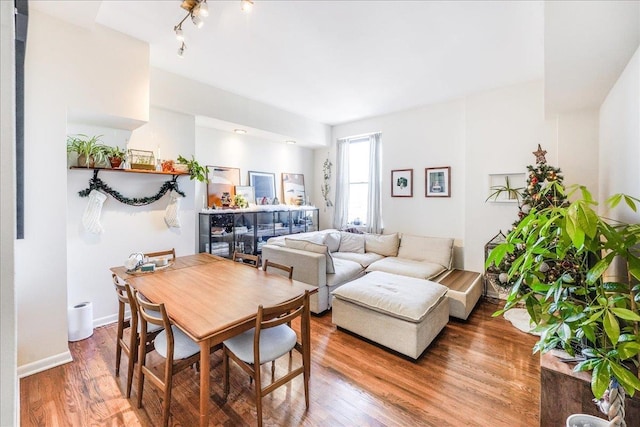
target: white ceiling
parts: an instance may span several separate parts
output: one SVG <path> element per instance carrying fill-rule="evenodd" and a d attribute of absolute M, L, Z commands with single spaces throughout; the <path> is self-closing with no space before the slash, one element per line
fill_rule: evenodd
<path fill-rule="evenodd" d="M 590 64 L 613 62 L 617 73 L 607 70 L 607 80 L 621 71 L 619 64 L 626 64 L 633 39 L 621 49 L 609 49 L 610 37 L 590 50 L 589 41 L 567 39 L 560 19 L 553 31 L 545 31 L 545 19 L 549 19 L 549 4 L 541 1 L 311 1 L 278 1 L 256 0 L 254 9 L 249 15 L 240 11 L 240 1 L 209 1 L 210 15 L 201 29 L 197 29 L 187 20 L 183 26 L 187 41 L 186 58 L 178 58 L 173 27 L 187 14 L 180 7 L 180 0 L 148 1 L 30 1 L 34 8 L 81 25 L 101 24 L 149 43 L 151 65 L 324 123 L 333 125 L 451 99 L 494 88 L 544 78 L 546 73 L 554 72 L 554 90 L 564 90 L 561 99 L 591 90 L 595 82 L 602 83 L 602 66 L 592 68 Z M 598 35 L 619 29 L 616 19 L 603 19 L 601 8 L 588 13 L 599 24 Z M 584 2 L 567 2 L 561 11 L 563 20 L 586 19 L 580 12 Z M 574 43 L 585 53 L 576 61 L 568 53 Z M 640 1 L 625 2 L 626 12 L 639 10 Z M 600 102 L 614 81 L 597 88 Z M 563 41 L 558 49 L 547 49 L 557 38 Z M 545 55 L 551 55 L 555 62 L 545 67 Z M 606 50 L 606 61 L 599 59 Z M 593 97 L 579 102 L 594 102 Z M 555 65 L 563 67 L 555 74 Z"/>

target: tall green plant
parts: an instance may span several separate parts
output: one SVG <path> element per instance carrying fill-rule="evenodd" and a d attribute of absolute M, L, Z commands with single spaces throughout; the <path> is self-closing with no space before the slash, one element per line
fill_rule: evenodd
<path fill-rule="evenodd" d="M 640 361 L 640 335 L 637 328 L 640 317 L 640 285 L 634 284 L 640 280 L 640 225 L 620 223 L 600 217 L 593 208 L 597 205 L 585 187 L 574 187 L 581 191 L 582 197 L 569 204 L 533 208 L 506 237 L 506 241 L 493 250 L 487 260 L 487 266 L 498 265 L 517 251 L 518 256 L 513 259 L 507 274 L 511 288 L 504 308 L 493 315 L 499 315 L 523 303 L 541 335 L 533 350 L 545 352 L 560 346 L 573 355 L 575 348 L 583 347 L 582 354 L 587 358 L 574 368 L 578 371 L 592 371 L 591 389 L 595 397 L 600 398 L 606 390 L 611 378 L 615 378 L 631 396 L 640 388 L 640 380 L 636 372 Z M 615 259 L 621 259 L 628 267 L 628 280 L 617 282 L 605 281 L 603 275 Z M 606 201 L 613 208 L 623 202 L 635 212 L 639 199 L 618 193 Z M 552 181 L 542 189 L 542 194 L 560 192 L 565 197 L 564 190 Z M 552 267 L 558 272 L 552 276 L 547 274 Z"/>

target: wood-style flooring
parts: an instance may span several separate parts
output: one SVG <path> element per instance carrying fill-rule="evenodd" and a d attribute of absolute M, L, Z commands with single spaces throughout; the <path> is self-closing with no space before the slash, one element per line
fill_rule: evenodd
<path fill-rule="evenodd" d="M 467 321 L 452 319 L 416 363 L 337 328 L 331 322 L 331 313 L 312 317 L 312 358 L 309 411 L 305 411 L 302 376 L 263 399 L 264 424 L 270 426 L 510 426 L 539 426 L 540 379 L 539 355 L 531 352 L 536 337 L 520 332 L 502 317 L 490 317 L 499 306 L 482 299 Z M 131 400 L 124 397 L 127 356 L 123 356 L 120 378 L 114 377 L 116 324 L 95 329 L 92 338 L 69 344 L 74 362 L 21 379 L 21 426 L 155 426 L 161 424 L 161 398 L 150 384 L 145 385 L 142 409 L 136 407 L 135 379 Z M 256 416 L 252 388 L 246 375 L 235 365 L 231 365 L 231 391 L 227 403 L 222 400 L 222 365 L 219 352 L 212 355 L 210 414 L 211 425 L 230 426 L 255 425 Z M 170 426 L 198 426 L 198 373 L 187 369 L 174 377 Z M 277 372 L 284 372 L 290 362 L 286 355 L 277 366 Z M 271 378 L 269 364 L 264 367 L 263 378 Z"/>

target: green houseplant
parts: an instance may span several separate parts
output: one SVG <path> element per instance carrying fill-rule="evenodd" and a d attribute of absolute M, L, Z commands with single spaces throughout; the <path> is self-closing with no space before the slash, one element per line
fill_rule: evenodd
<path fill-rule="evenodd" d="M 115 169 L 120 167 L 126 156 L 125 150 L 117 146 L 103 146 L 104 155 L 107 157 L 110 163 L 111 167 Z"/>
<path fill-rule="evenodd" d="M 508 298 L 503 309 L 496 312 L 497 316 L 523 303 L 541 335 L 533 350 L 544 352 L 561 346 L 570 354 L 580 353 L 584 360 L 576 365 L 575 371 L 592 371 L 591 389 L 596 398 L 601 398 L 610 385 L 618 383 L 631 396 L 640 389 L 638 366 L 640 362 L 640 335 L 638 329 L 640 318 L 640 287 L 637 283 L 640 278 L 640 225 L 617 222 L 598 216 L 593 207 L 597 205 L 585 187 L 575 187 L 567 196 L 572 196 L 578 189 L 583 197 L 573 202 L 532 208 L 508 234 L 505 242 L 494 248 L 487 259 L 486 266 L 501 265 L 506 258 L 509 262 L 508 277 L 503 281 L 510 286 Z M 639 199 L 618 193 L 607 200 L 609 207 L 614 208 L 623 202 L 635 212 Z M 542 186 L 541 197 L 552 193 L 565 195 L 563 187 L 554 181 Z M 616 263 L 626 267 L 626 274 L 612 280 L 606 273 Z"/>
<path fill-rule="evenodd" d="M 208 178 L 209 170 L 207 166 L 201 166 L 195 159 L 193 155 L 191 160 L 189 160 L 184 157 L 179 155 L 177 159 L 177 163 L 187 165 L 188 171 L 190 175 L 190 179 L 195 180 L 202 182 L 208 182 Z"/>
<path fill-rule="evenodd" d="M 101 139 L 102 135 L 99 135 L 90 137 L 84 134 L 68 135 L 67 138 L 67 153 L 75 152 L 78 155 L 77 160 L 77 165 L 81 167 L 93 168 L 98 164 L 106 164 L 107 159 Z"/>

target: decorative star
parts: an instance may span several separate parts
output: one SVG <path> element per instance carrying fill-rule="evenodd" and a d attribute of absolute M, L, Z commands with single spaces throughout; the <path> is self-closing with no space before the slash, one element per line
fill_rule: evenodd
<path fill-rule="evenodd" d="M 540 144 L 538 144 L 538 150 L 532 153 L 536 156 L 536 163 L 540 164 L 542 163 L 546 163 L 545 155 L 547 152 L 547 151 L 542 149 Z"/>

